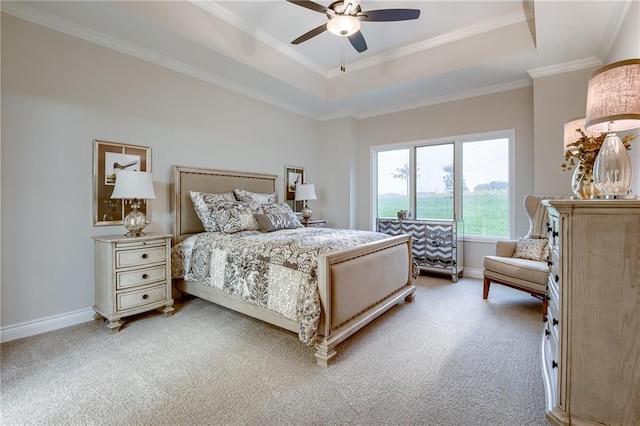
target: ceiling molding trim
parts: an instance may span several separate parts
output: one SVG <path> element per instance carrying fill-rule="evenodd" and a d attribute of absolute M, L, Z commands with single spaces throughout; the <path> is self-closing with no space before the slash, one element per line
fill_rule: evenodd
<path fill-rule="evenodd" d="M 542 67 L 526 71 L 534 79 L 580 70 L 592 67 L 601 66 L 603 61 L 596 57 L 589 57 L 578 60 L 567 62 L 550 66 Z"/>
<path fill-rule="evenodd" d="M 272 96 L 250 88 L 163 55 L 120 40 L 82 26 L 37 10 L 16 2 L 3 2 L 1 11 L 28 21 L 120 52 L 198 79 L 262 102 L 281 108 L 290 112 L 317 120 L 321 119 L 318 115 Z"/>
<path fill-rule="evenodd" d="M 280 42 L 265 32 L 250 25 L 244 20 L 237 15 L 217 4 L 210 1 L 200 0 L 190 0 L 191 3 L 242 31 L 261 42 L 309 69 L 315 73 L 325 77 L 328 70 L 305 56 L 300 54 L 294 49 Z"/>
<path fill-rule="evenodd" d="M 633 0 L 628 0 L 623 3 L 615 3 L 616 8 L 606 28 L 598 50 L 599 57 L 606 58 L 608 57 L 621 29 L 623 25 Z"/>
<path fill-rule="evenodd" d="M 427 99 L 415 102 L 370 111 L 362 113 L 356 116 L 357 119 L 371 118 L 377 116 L 400 112 L 420 108 L 456 101 L 493 94 L 532 86 L 532 82 L 528 79 L 523 79 L 508 83 L 486 87 L 481 89 L 462 92 L 448 96 Z"/>
<path fill-rule="evenodd" d="M 346 73 L 354 72 L 366 68 L 378 65 L 410 55 L 431 49 L 436 47 L 479 35 L 484 33 L 526 21 L 531 13 L 523 11 L 523 13 L 516 13 L 499 17 L 454 31 L 426 40 L 412 44 L 359 61 L 350 63 Z M 345 72 L 338 70 L 332 70 L 326 74 L 326 78 L 334 78 L 345 74 Z"/>

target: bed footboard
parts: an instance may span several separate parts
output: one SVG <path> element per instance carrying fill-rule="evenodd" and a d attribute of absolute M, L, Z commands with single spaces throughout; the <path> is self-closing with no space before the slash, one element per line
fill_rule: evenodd
<path fill-rule="evenodd" d="M 318 263 L 318 285 L 322 311 L 315 354 L 318 364 L 326 367 L 335 360 L 337 345 L 401 301 L 413 301 L 416 287 L 412 284 L 412 260 L 411 238 L 408 234 L 366 244 L 355 248 L 331 253 L 320 257 Z"/>

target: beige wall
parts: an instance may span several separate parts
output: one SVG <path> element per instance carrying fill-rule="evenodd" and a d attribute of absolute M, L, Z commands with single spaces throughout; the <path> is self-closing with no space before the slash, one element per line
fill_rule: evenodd
<path fill-rule="evenodd" d="M 585 112 L 588 78 L 595 68 L 589 68 L 581 70 L 547 77 L 538 78 L 534 80 L 534 132 L 535 136 L 534 151 L 534 192 L 538 194 L 566 194 L 571 195 L 570 184 L 572 172 L 562 170 L 561 165 L 564 161 L 563 137 L 564 131 L 564 123 L 572 118 L 585 116 Z"/>
<path fill-rule="evenodd" d="M 2 300 L 1 323 L 3 327 L 74 312 L 85 316 L 93 304 L 93 247 L 91 237 L 95 235 L 124 233 L 124 227 L 92 227 L 92 163 L 94 138 L 151 147 L 156 200 L 151 201 L 151 231 L 170 232 L 171 221 L 169 200 L 170 168 L 172 164 L 264 172 L 282 175 L 285 164 L 307 167 L 310 179 L 316 179 L 319 165 L 318 147 L 319 123 L 149 63 L 4 14 L 2 18 L 2 274 Z"/>
<path fill-rule="evenodd" d="M 323 185 L 318 194 L 319 200 L 315 203 L 321 205 L 328 226 L 340 228 L 357 228 L 357 207 L 356 202 L 358 189 L 357 184 L 358 169 L 357 164 L 357 120 L 351 117 L 346 117 L 323 122 L 321 126 L 320 137 L 321 152 L 320 167 Z"/>

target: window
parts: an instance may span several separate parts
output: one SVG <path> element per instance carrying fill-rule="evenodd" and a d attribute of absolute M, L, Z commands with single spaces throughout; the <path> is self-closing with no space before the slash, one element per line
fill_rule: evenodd
<path fill-rule="evenodd" d="M 409 149 L 401 149 L 397 150 L 383 151 L 377 153 L 377 186 L 378 190 L 377 205 L 377 217 L 387 218 L 396 217 L 399 210 L 409 210 L 410 202 L 409 197 L 410 193 L 409 154 Z"/>
<path fill-rule="evenodd" d="M 420 142 L 400 147 L 375 147 L 373 155 L 376 189 L 374 211 L 377 217 L 396 217 L 399 210 L 410 210 L 417 219 L 464 219 L 464 236 L 493 237 L 508 237 L 510 228 L 509 196 L 510 148 L 513 138 L 513 132 L 503 132 L 495 134 Z"/>
<path fill-rule="evenodd" d="M 454 219 L 454 205 L 453 201 L 454 191 L 453 183 L 454 146 L 451 142 L 447 144 L 416 147 L 416 201 L 415 218 L 420 219 Z"/>

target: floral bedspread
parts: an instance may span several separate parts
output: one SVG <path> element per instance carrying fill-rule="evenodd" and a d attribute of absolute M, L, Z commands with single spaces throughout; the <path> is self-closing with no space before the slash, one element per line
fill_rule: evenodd
<path fill-rule="evenodd" d="M 353 247 L 365 243 L 388 238 L 386 234 L 368 231 L 310 227 L 308 228 L 284 229 L 273 232 L 245 231 L 232 234 L 217 232 L 206 232 L 189 237 L 172 249 L 172 277 L 198 282 L 241 297 L 244 301 L 264 307 L 279 313 L 287 318 L 300 323 L 299 339 L 310 346 L 316 339 L 320 316 L 320 306 L 317 276 L 317 259 L 320 254 Z"/>

